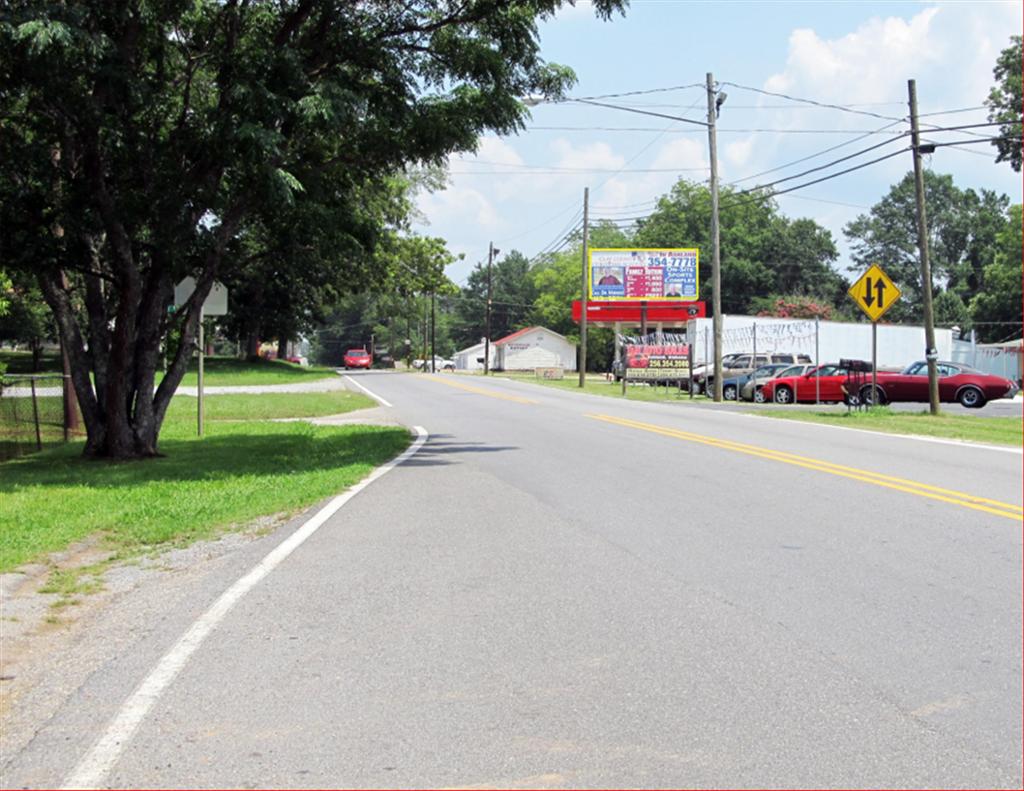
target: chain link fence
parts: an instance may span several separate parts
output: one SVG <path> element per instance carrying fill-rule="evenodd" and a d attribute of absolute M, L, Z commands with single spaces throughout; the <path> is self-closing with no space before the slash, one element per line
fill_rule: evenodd
<path fill-rule="evenodd" d="M 65 406 L 65 380 L 64 375 L 51 373 L 31 375 L 5 375 L 0 378 L 0 461 L 40 450 L 49 445 L 65 442 L 84 434 L 80 428 L 82 424 L 75 404 L 73 414 Z"/>

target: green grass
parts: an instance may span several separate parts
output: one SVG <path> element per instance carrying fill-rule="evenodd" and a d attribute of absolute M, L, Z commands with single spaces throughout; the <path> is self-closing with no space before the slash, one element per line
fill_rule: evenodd
<path fill-rule="evenodd" d="M 347 488 L 407 447 L 411 438 L 405 429 L 368 426 L 319 427 L 303 422 L 279 423 L 247 420 L 254 411 L 253 399 L 266 400 L 267 396 L 209 396 L 206 437 L 195 438 L 194 399 L 176 397 L 161 435 L 160 450 L 166 456 L 140 462 L 114 463 L 83 459 L 79 442 L 4 463 L 0 468 L 4 483 L 0 504 L 0 572 L 63 549 L 89 536 L 100 535 L 107 546 L 122 558 L 160 546 L 182 544 L 212 536 L 232 525 L 241 525 L 268 514 L 293 513 Z M 333 413 L 374 404 L 359 394 L 288 394 L 259 410 L 261 418 Z M 57 590 L 67 599 L 79 583 L 61 580 Z"/>
<path fill-rule="evenodd" d="M 890 433 L 919 435 L 983 443 L 1021 446 L 1023 438 L 1021 418 L 1015 417 L 982 417 L 941 413 L 933 418 L 927 410 L 919 412 L 893 412 L 885 406 L 868 410 L 845 412 L 823 412 L 776 410 L 760 410 L 755 414 L 773 418 L 820 423 Z"/>
<path fill-rule="evenodd" d="M 276 393 L 213 395 L 204 397 L 204 413 L 206 421 L 268 420 L 286 418 L 311 417 L 346 413 L 353 410 L 378 406 L 376 402 L 361 394 L 339 390 L 319 393 Z M 195 429 L 197 398 L 179 395 L 174 398 L 169 408 L 162 436 L 169 436 L 168 431 L 174 431 L 179 422 Z"/>
<path fill-rule="evenodd" d="M 249 361 L 226 357 L 209 357 L 204 362 L 204 386 L 270 385 L 309 381 L 333 377 L 337 375 L 333 368 L 321 367 L 305 367 L 281 361 Z M 183 386 L 197 386 L 197 360 L 192 360 L 188 371 L 181 382 Z"/>
<path fill-rule="evenodd" d="M 36 373 L 32 368 L 32 356 L 30 352 L 14 351 L 0 351 L 0 363 L 7 364 L 7 374 L 27 374 Z M 59 354 L 55 352 L 44 352 L 41 357 L 38 373 L 62 373 L 62 362 Z"/>

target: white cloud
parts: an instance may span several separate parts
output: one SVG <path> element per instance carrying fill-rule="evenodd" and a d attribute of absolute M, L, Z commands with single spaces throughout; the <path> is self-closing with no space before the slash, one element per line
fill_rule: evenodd
<path fill-rule="evenodd" d="M 870 19 L 856 30 L 838 39 L 824 40 L 812 29 L 797 29 L 790 36 L 786 69 L 765 81 L 765 90 L 788 92 L 797 89 L 815 91 L 817 96 L 842 96 L 845 103 L 876 101 L 890 97 L 905 86 L 899 75 L 912 74 L 948 57 L 946 43 L 932 35 L 933 22 L 941 10 L 937 7 L 925 9 L 909 20 L 896 17 Z"/>
<path fill-rule="evenodd" d="M 434 193 L 421 193 L 416 200 L 418 210 L 432 223 L 443 225 L 451 222 L 462 223 L 473 223 L 482 228 L 490 230 L 500 227 L 501 223 L 500 215 L 490 200 L 478 190 L 459 186 L 451 186 L 445 190 Z"/>
<path fill-rule="evenodd" d="M 622 167 L 625 163 L 625 157 L 614 153 L 609 145 L 603 142 L 588 144 L 580 147 L 576 147 L 565 139 L 558 139 L 552 143 L 552 149 L 558 156 L 557 167 L 580 169 L 616 169 Z"/>

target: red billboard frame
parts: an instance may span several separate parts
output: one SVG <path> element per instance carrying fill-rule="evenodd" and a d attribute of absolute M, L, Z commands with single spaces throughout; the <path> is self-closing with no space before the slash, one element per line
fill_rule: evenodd
<path fill-rule="evenodd" d="M 707 317 L 706 303 L 702 301 L 682 302 L 678 300 L 650 300 L 643 302 L 634 302 L 594 300 L 587 303 L 587 324 L 613 324 L 618 322 L 637 325 L 641 324 L 641 310 L 646 308 L 646 324 L 682 324 L 691 319 Z M 572 316 L 574 322 L 579 323 L 581 318 L 581 300 L 574 300 L 572 304 Z"/>

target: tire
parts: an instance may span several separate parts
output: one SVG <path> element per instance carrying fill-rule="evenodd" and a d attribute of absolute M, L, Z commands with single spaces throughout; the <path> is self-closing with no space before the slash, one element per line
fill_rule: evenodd
<path fill-rule="evenodd" d="M 884 391 L 881 387 L 876 387 L 878 394 L 878 400 L 876 404 L 872 396 L 872 388 L 870 385 L 862 387 L 859 393 L 860 402 L 868 406 L 883 406 L 887 404 L 888 400 Z"/>
<path fill-rule="evenodd" d="M 861 405 L 861 396 L 858 394 L 848 394 L 844 396 L 842 403 L 848 406 L 852 407 L 856 407 Z"/>
<path fill-rule="evenodd" d="M 787 386 L 780 386 L 775 390 L 774 399 L 775 403 L 784 404 L 792 404 L 794 401 L 793 392 L 791 388 Z"/>
<path fill-rule="evenodd" d="M 962 389 L 957 395 L 957 399 L 960 404 L 966 408 L 981 408 L 987 403 L 984 395 L 977 387 L 969 386 Z"/>
<path fill-rule="evenodd" d="M 765 403 L 766 401 L 762 388 L 758 387 L 755 391 L 753 398 L 755 403 Z"/>
<path fill-rule="evenodd" d="M 734 385 L 727 385 L 723 387 L 723 399 L 730 401 L 737 401 L 737 387 Z"/>

